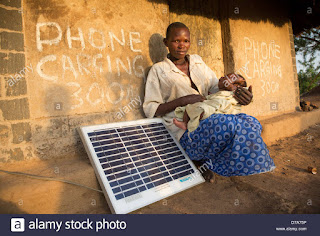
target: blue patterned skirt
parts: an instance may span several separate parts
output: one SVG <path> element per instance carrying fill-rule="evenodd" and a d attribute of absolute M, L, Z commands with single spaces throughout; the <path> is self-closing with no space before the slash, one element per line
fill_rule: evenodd
<path fill-rule="evenodd" d="M 224 176 L 243 176 L 267 172 L 272 170 L 276 167 L 261 136 L 262 127 L 257 119 L 243 113 L 234 115 L 232 114 L 214 114 L 204 120 L 201 120 L 199 126 L 195 131 L 188 133 L 188 129 L 180 139 L 180 143 L 191 160 L 203 161 L 209 169 L 218 174 Z"/>

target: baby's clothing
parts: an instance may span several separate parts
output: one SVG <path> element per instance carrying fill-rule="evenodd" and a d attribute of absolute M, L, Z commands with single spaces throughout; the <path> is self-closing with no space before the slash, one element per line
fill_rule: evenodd
<path fill-rule="evenodd" d="M 220 91 L 216 93 L 206 96 L 206 100 L 192 104 L 188 104 L 187 106 L 181 107 L 177 107 L 175 110 L 175 114 L 178 119 L 183 119 L 184 112 L 186 112 L 190 118 L 189 123 L 188 121 L 187 127 L 189 132 L 196 130 L 199 125 L 202 112 L 204 112 L 202 119 L 206 119 L 213 114 L 237 114 L 241 112 L 241 106 L 233 96 L 233 91 Z"/>

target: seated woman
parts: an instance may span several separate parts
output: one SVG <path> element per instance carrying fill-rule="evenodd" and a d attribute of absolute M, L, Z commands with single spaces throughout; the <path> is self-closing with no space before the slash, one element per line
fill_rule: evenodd
<path fill-rule="evenodd" d="M 181 23 L 176 22 L 169 25 L 164 42 L 170 52 L 164 60 L 152 66 L 148 75 L 145 90 L 145 98 L 143 106 L 144 111 L 147 117 L 162 116 L 168 128 L 179 142 L 184 149 L 191 160 L 201 161 L 204 164 L 208 163 L 211 171 L 223 176 L 228 176 L 251 175 L 270 171 L 275 168 L 273 160 L 271 159 L 267 148 L 261 137 L 261 132 L 262 128 L 259 122 L 253 117 L 242 113 L 234 115 L 226 114 L 214 114 L 204 120 L 201 120 L 198 128 L 190 134 L 191 142 L 188 136 L 188 132 L 176 126 L 173 122 L 175 116 L 174 111 L 177 107 L 204 101 L 207 95 L 218 92 L 218 80 L 215 74 L 203 61 L 200 56 L 187 54 L 190 44 L 190 33 L 188 27 Z M 247 90 L 239 86 L 235 91 L 235 99 L 242 105 L 246 105 L 250 103 L 252 98 L 252 86 Z M 215 177 L 207 172 L 205 176 L 206 180 L 210 181 Z"/>
<path fill-rule="evenodd" d="M 188 106 L 183 107 L 177 107 L 175 110 L 175 114 L 178 118 L 183 120 L 179 122 L 175 117 L 172 122 L 178 127 L 184 130 L 189 130 L 187 131 L 192 132 L 199 126 L 200 120 L 205 119 L 214 114 L 237 114 L 241 112 L 241 105 L 234 99 L 233 95 L 238 86 L 245 87 L 247 86 L 246 80 L 240 75 L 233 73 L 219 79 L 219 92 L 207 96 L 205 101 L 187 105 Z"/>

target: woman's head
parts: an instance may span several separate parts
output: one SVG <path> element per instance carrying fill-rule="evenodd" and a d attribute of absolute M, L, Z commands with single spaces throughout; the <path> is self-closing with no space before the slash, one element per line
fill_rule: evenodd
<path fill-rule="evenodd" d="M 233 73 L 231 73 L 226 76 L 219 79 L 219 83 L 218 85 L 220 90 L 234 91 L 239 86 L 244 87 L 248 86 L 247 85 L 245 78 L 242 75 Z"/>
<path fill-rule="evenodd" d="M 190 33 L 188 27 L 184 24 L 180 22 L 174 22 L 168 26 L 166 33 L 166 38 L 164 39 L 164 43 L 168 48 L 170 53 L 174 58 L 181 59 L 185 57 L 187 53 L 190 46 Z"/>

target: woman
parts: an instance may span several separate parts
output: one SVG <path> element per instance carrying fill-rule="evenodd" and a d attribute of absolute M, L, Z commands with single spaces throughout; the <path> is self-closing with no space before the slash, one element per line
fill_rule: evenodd
<path fill-rule="evenodd" d="M 144 111 L 147 117 L 162 116 L 167 126 L 192 160 L 199 161 L 203 163 L 210 163 L 210 169 L 214 172 L 224 176 L 248 175 L 266 172 L 275 168 L 266 146 L 261 137 L 261 125 L 255 118 L 242 113 L 235 115 L 215 114 L 202 121 L 197 129 L 189 134 L 190 138 L 185 130 L 179 128 L 172 123 L 175 116 L 174 111 L 177 107 L 204 101 L 204 97 L 219 90 L 218 80 L 215 74 L 202 60 L 200 56 L 196 55 L 188 55 L 187 52 L 190 46 L 190 33 L 188 27 L 178 21 L 169 25 L 164 43 L 168 48 L 170 53 L 163 61 L 153 65 L 148 75 L 145 91 L 145 100 L 143 106 Z M 238 87 L 235 93 L 235 99 L 242 105 L 246 105 L 250 103 L 252 99 L 252 88 L 250 85 L 249 90 Z M 207 173 L 205 178 L 210 181 L 214 176 Z"/>

